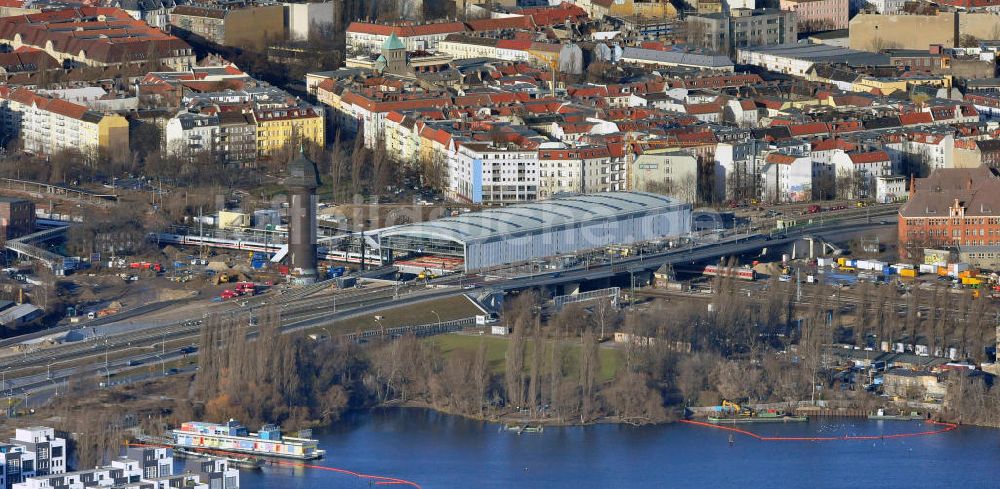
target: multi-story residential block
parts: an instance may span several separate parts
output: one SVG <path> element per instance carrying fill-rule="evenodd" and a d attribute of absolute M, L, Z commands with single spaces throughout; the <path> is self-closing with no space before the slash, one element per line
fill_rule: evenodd
<path fill-rule="evenodd" d="M 625 190 L 626 185 L 626 170 L 624 164 L 613 162 L 608 147 L 593 146 L 565 147 L 551 149 L 538 149 L 539 177 L 538 198 L 548 198 L 562 192 L 591 193 Z"/>
<path fill-rule="evenodd" d="M 267 159 L 278 156 L 284 151 L 292 150 L 294 145 L 305 143 L 309 143 L 321 148 L 325 145 L 325 131 L 324 118 L 321 112 L 310 106 L 301 105 L 290 107 L 265 108 L 258 106 L 254 111 L 254 118 L 256 122 L 256 133 L 257 155 L 259 159 Z"/>
<path fill-rule="evenodd" d="M 174 0 L 113 0 L 106 6 L 120 8 L 137 20 L 145 22 L 151 26 L 163 30 L 167 30 L 169 25 L 169 14 L 177 5 Z"/>
<path fill-rule="evenodd" d="M 867 0 L 867 4 L 871 5 L 872 7 L 877 13 L 885 15 L 897 14 L 901 11 L 907 0 Z"/>
<path fill-rule="evenodd" d="M 0 443 L 0 488 L 9 489 L 31 477 L 65 473 L 67 457 L 65 439 L 56 437 L 53 429 L 46 427 L 29 427 L 16 429 L 14 438 L 10 439 L 9 443 Z"/>
<path fill-rule="evenodd" d="M 0 40 L 15 49 L 25 46 L 43 50 L 62 63 L 87 66 L 120 68 L 151 63 L 162 65 L 175 70 L 187 69 L 197 62 L 192 48 L 185 42 L 131 16 L 121 9 L 100 7 L 79 7 L 41 13 L 0 18 Z"/>
<path fill-rule="evenodd" d="M 955 136 L 946 132 L 914 132 L 902 141 L 902 151 L 904 160 L 908 163 L 906 170 L 910 173 L 927 174 L 931 171 L 938 169 L 955 167 L 954 157 L 955 153 Z M 899 168 L 897 172 L 905 169 Z"/>
<path fill-rule="evenodd" d="M 127 120 L 120 115 L 99 113 L 84 106 L 58 99 L 43 97 L 27 89 L 10 90 L 6 87 L 0 87 L 0 133 L 5 141 L 18 140 L 23 151 L 41 155 L 51 155 L 67 150 L 79 150 L 88 158 L 109 157 L 116 161 L 122 161 L 129 156 L 129 128 Z"/>
<path fill-rule="evenodd" d="M 780 9 L 794 12 L 797 23 L 798 32 L 811 32 L 844 29 L 848 29 L 849 0 L 780 0 Z"/>
<path fill-rule="evenodd" d="M 629 165 L 628 178 L 628 191 L 641 191 L 665 194 L 684 202 L 694 203 L 697 199 L 698 181 L 698 163 L 697 158 L 688 152 L 674 151 L 665 153 L 645 154 L 639 156 Z"/>
<path fill-rule="evenodd" d="M 893 165 L 888 153 L 880 150 L 864 152 L 851 152 L 837 151 L 831 158 L 831 164 L 834 169 L 836 176 L 837 193 L 839 197 L 850 199 L 875 199 L 875 185 L 877 177 L 887 177 L 892 175 Z"/>
<path fill-rule="evenodd" d="M 192 159 L 202 157 L 212 158 L 219 145 L 219 117 L 213 113 L 200 113 L 190 112 L 185 110 L 169 120 L 166 125 L 164 132 L 164 145 L 167 152 L 172 156 Z"/>
<path fill-rule="evenodd" d="M 109 465 L 86 470 L 53 474 L 38 474 L 22 477 L 23 481 L 12 485 L 12 489 L 81 489 L 104 488 L 136 488 L 239 489 L 240 482 L 238 470 L 229 466 L 225 459 L 206 459 L 189 462 L 188 467 L 195 465 L 197 469 L 181 474 L 173 474 L 173 453 L 171 448 L 139 448 L 129 447 L 125 455 L 112 460 Z"/>
<path fill-rule="evenodd" d="M 414 23 L 410 22 L 390 24 L 365 22 L 351 22 L 346 31 L 346 40 L 348 52 L 352 54 L 380 54 L 382 47 L 390 36 L 394 34 L 402 41 L 408 51 L 437 51 L 439 43 L 451 34 L 464 32 L 468 29 L 463 22 L 452 22 Z"/>
<path fill-rule="evenodd" d="M 732 9 L 727 13 L 693 15 L 688 17 L 688 42 L 719 53 L 732 54 L 739 48 L 792 43 L 797 42 L 797 25 L 794 12 L 772 9 Z"/>
<path fill-rule="evenodd" d="M 270 43 L 284 40 L 286 36 L 284 19 L 285 14 L 283 5 L 261 5 L 234 3 L 232 4 L 217 4 L 217 6 L 183 5 L 176 7 L 170 14 L 170 23 L 172 28 L 193 34 L 220 45 L 242 47 L 261 51 Z"/>
<path fill-rule="evenodd" d="M 230 164 L 244 165 L 251 164 L 256 161 L 257 153 L 257 146 L 256 142 L 257 132 L 256 122 L 252 112 L 236 111 L 223 111 L 218 114 L 219 124 L 219 136 L 218 149 L 221 153 L 221 159 L 223 163 Z"/>
<path fill-rule="evenodd" d="M 288 38 L 292 41 L 309 41 L 331 34 L 336 16 L 339 15 L 339 3 L 331 1 L 320 1 L 322 2 L 299 3 L 284 3 L 287 19 Z"/>
<path fill-rule="evenodd" d="M 489 58 L 517 62 L 532 62 L 538 59 L 532 50 L 542 44 L 526 40 L 486 38 L 462 34 L 451 34 L 438 43 L 438 52 L 449 55 L 456 59 L 481 58 Z M 546 53 L 543 57 L 550 56 Z"/>
<path fill-rule="evenodd" d="M 389 112 L 394 111 L 439 108 L 451 105 L 454 101 L 446 91 L 416 89 L 392 80 L 370 79 L 368 86 L 346 89 L 340 94 L 338 106 L 333 106 L 335 122 L 346 134 L 363 132 L 365 145 L 371 149 L 383 136 L 385 119 Z M 327 96 L 325 87 L 317 87 L 317 96 L 322 99 L 333 100 L 334 96 Z"/>
<path fill-rule="evenodd" d="M 814 177 L 814 171 L 812 159 L 807 155 L 788 154 L 776 152 L 771 152 L 765 158 L 761 173 L 761 180 L 762 196 L 765 201 L 774 202 L 799 202 L 812 200 L 812 188 Z"/>
<path fill-rule="evenodd" d="M 449 166 L 450 195 L 457 200 L 474 203 L 498 203 L 532 201 L 538 199 L 539 175 L 538 150 L 523 148 L 511 143 L 458 142 L 455 162 Z"/>

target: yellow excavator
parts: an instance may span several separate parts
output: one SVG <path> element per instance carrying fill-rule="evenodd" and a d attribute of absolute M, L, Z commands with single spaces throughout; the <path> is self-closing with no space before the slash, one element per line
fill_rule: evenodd
<path fill-rule="evenodd" d="M 725 410 L 727 408 L 733 411 L 736 415 L 744 417 L 749 417 L 753 416 L 753 412 L 750 408 L 742 406 L 740 404 L 723 399 L 722 406 Z"/>

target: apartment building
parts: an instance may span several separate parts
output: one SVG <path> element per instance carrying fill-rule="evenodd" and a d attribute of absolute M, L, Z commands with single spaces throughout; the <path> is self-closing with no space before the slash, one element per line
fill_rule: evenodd
<path fill-rule="evenodd" d="M 837 193 L 838 197 L 850 199 L 875 199 L 876 178 L 892 176 L 893 170 L 893 164 L 888 153 L 881 150 L 876 151 L 854 152 L 837 151 L 830 159 L 837 179 Z"/>
<path fill-rule="evenodd" d="M 286 36 L 284 7 L 280 4 L 268 5 L 260 5 L 237 3 L 224 5 L 220 3 L 213 6 L 199 5 L 182 5 L 173 9 L 170 14 L 171 27 L 196 35 L 219 45 L 241 47 L 262 51 L 270 43 L 284 40 Z"/>
<path fill-rule="evenodd" d="M 0 87 L 0 133 L 5 141 L 18 140 L 25 152 L 42 155 L 51 155 L 66 150 L 78 150 L 88 157 L 106 156 L 118 161 L 124 161 L 129 155 L 129 137 L 128 122 L 124 117 L 114 114 L 104 114 L 64 100 L 44 97 L 26 89 L 11 90 L 7 87 Z"/>
<path fill-rule="evenodd" d="M 626 184 L 626 166 L 620 162 L 613 162 L 608 148 L 599 146 L 584 146 L 553 149 L 542 149 L 538 150 L 539 170 L 539 183 L 538 198 L 550 198 L 556 194 L 564 192 L 591 193 L 625 190 Z"/>
<path fill-rule="evenodd" d="M 407 51 L 436 51 L 440 42 L 444 40 L 448 35 L 465 32 L 467 28 L 464 23 L 454 21 L 423 23 L 404 22 L 391 24 L 358 21 L 350 24 L 346 31 L 346 43 L 349 54 L 380 54 L 384 43 L 394 33 L 406 47 Z"/>
<path fill-rule="evenodd" d="M 666 153 L 640 155 L 629 165 L 628 178 L 628 191 L 641 191 L 665 194 L 684 202 L 692 203 L 696 201 L 698 185 L 698 163 L 697 158 L 688 152 L 674 151 Z"/>
<path fill-rule="evenodd" d="M 66 440 L 55 436 L 54 429 L 46 427 L 30 427 L 17 429 L 14 437 L 7 443 L 0 443 L 0 486 L 4 489 L 10 489 L 30 477 L 60 474 L 66 471 Z"/>
<path fill-rule="evenodd" d="M 794 12 L 799 32 L 811 32 L 844 29 L 848 29 L 849 0 L 780 0 L 780 9 Z"/>
<path fill-rule="evenodd" d="M 513 143 L 457 142 L 456 161 L 449 166 L 450 194 L 457 200 L 474 203 L 499 203 L 531 201 L 538 199 L 539 179 L 539 168 L 538 151 L 520 147 Z"/>
<path fill-rule="evenodd" d="M 256 122 L 256 135 L 257 155 L 258 159 L 267 159 L 278 156 L 282 152 L 290 149 L 292 145 L 303 143 L 310 143 L 322 148 L 325 143 L 325 129 L 323 113 L 310 106 L 302 106 L 266 108 L 259 105 L 254 111 L 254 118 Z"/>
<path fill-rule="evenodd" d="M 219 111 L 215 108 L 204 112 L 183 111 L 167 121 L 164 132 L 164 149 L 174 157 L 193 159 L 200 158 L 209 158 L 222 164 L 237 164 L 241 165 L 253 163 L 257 156 L 257 146 L 256 142 L 257 130 L 253 114 L 237 110 Z"/>
<path fill-rule="evenodd" d="M 688 37 L 689 43 L 720 53 L 732 55 L 739 48 L 791 43 L 797 42 L 797 23 L 794 12 L 772 9 L 732 9 L 727 13 L 700 14 L 688 17 Z"/>
<path fill-rule="evenodd" d="M 191 159 L 211 154 L 217 149 L 219 141 L 219 117 L 215 114 L 207 114 L 184 111 L 167 121 L 164 132 L 164 145 L 166 150 L 171 156 Z"/>
<path fill-rule="evenodd" d="M 91 469 L 53 474 L 39 474 L 23 477 L 23 482 L 12 484 L 11 489 L 55 489 L 130 488 L 141 488 L 232 489 L 239 489 L 240 482 L 238 470 L 229 466 L 228 461 L 221 459 L 199 459 L 188 463 L 189 471 L 183 474 L 173 474 L 173 451 L 169 448 L 140 448 L 130 447 L 126 451 L 125 455 L 111 460 L 110 464 Z M 192 465 L 195 469 L 189 470 Z"/>
<path fill-rule="evenodd" d="M 813 162 L 808 155 L 787 154 L 775 152 L 766 155 L 761 173 L 761 180 L 762 196 L 765 201 L 774 202 L 800 202 L 812 200 L 813 168 Z"/>

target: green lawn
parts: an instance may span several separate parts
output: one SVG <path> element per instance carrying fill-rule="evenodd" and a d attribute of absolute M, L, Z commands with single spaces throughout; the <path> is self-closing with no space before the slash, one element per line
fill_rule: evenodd
<path fill-rule="evenodd" d="M 444 354 L 465 350 L 474 353 L 478 350 L 481 341 L 485 341 L 488 361 L 494 373 L 502 373 L 504 369 L 506 351 L 509 339 L 502 336 L 483 336 L 463 334 L 448 334 L 429 337 L 425 341 L 436 343 Z M 613 379 L 620 366 L 621 359 L 619 351 L 614 349 L 599 348 L 599 355 L 601 362 L 599 380 L 603 382 Z M 580 346 L 578 341 L 568 340 L 562 340 L 571 345 L 568 355 L 571 362 L 576 365 L 579 354 Z M 527 369 L 534 350 L 534 343 L 529 337 L 526 341 L 525 368 Z M 548 341 L 543 341 L 545 350 L 542 355 L 543 365 L 546 365 L 550 356 Z M 549 367 L 544 366 L 543 370 L 547 372 Z"/>
<path fill-rule="evenodd" d="M 430 301 L 418 304 L 399 307 L 382 311 L 377 314 L 383 318 L 376 323 L 374 315 L 369 315 L 338 321 L 333 325 L 326 328 L 312 328 L 305 333 L 325 335 L 327 330 L 334 335 L 377 329 L 381 327 L 388 328 L 402 326 L 432 324 L 438 321 L 446 321 L 472 317 L 483 313 L 464 295 Z"/>

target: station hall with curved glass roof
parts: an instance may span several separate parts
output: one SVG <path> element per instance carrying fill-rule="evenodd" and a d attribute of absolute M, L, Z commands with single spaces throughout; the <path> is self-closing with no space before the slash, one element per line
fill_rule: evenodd
<path fill-rule="evenodd" d="M 530 203 L 496 207 L 432 221 L 389 227 L 378 233 L 384 260 L 418 254 L 444 255 L 462 258 L 468 271 L 595 248 L 612 244 L 622 244 L 687 234 L 691 225 L 691 205 L 657 194 L 637 192 L 609 192 L 581 195 L 572 194 Z"/>

